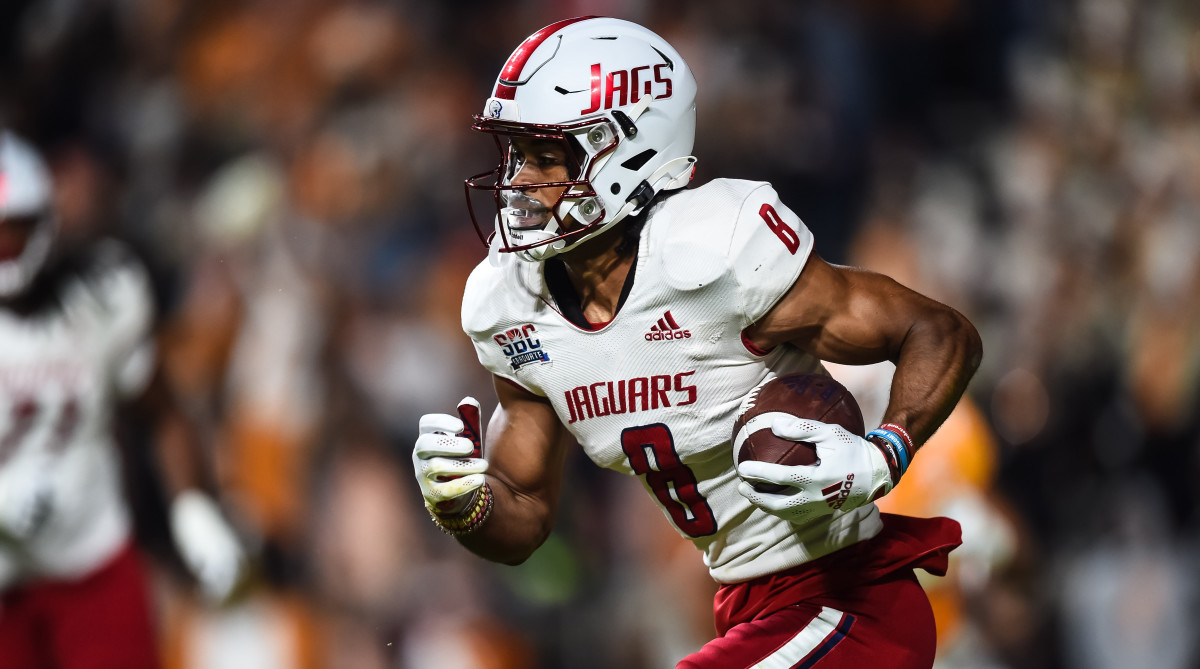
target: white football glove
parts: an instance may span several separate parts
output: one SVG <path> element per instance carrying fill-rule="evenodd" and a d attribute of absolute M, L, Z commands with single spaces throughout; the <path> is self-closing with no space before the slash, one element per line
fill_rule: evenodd
<path fill-rule="evenodd" d="M 480 430 L 480 405 L 473 397 L 466 397 L 458 405 L 459 417 L 443 414 L 426 414 L 419 420 L 419 435 L 412 454 L 415 474 L 427 508 L 440 514 L 449 515 L 462 511 L 471 500 L 473 493 L 484 485 L 488 463 L 482 456 L 482 434 Z"/>
<path fill-rule="evenodd" d="M 818 460 L 815 464 L 791 466 L 748 460 L 738 465 L 737 471 L 743 481 L 739 483 L 739 492 L 752 503 L 767 512 L 801 526 L 862 506 L 888 492 L 894 485 L 888 464 L 879 447 L 836 424 L 828 424 L 790 416 L 777 418 L 772 424 L 772 432 L 781 438 L 812 443 L 816 448 Z M 751 485 L 757 482 L 789 486 L 779 493 L 760 492 Z"/>
<path fill-rule="evenodd" d="M 203 595 L 212 603 L 220 603 L 229 599 L 242 577 L 246 567 L 245 554 L 235 533 L 212 498 L 196 490 L 186 490 L 176 496 L 170 507 L 170 527 L 174 541 L 185 564 L 196 579 Z"/>

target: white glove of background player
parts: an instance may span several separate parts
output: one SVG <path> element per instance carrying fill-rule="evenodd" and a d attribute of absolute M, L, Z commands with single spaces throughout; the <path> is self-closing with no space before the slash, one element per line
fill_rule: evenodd
<path fill-rule="evenodd" d="M 196 579 L 203 595 L 213 603 L 225 602 L 230 596 L 244 573 L 246 561 L 240 542 L 216 503 L 211 497 L 197 490 L 186 490 L 175 497 L 170 509 L 170 526 L 175 543 L 185 564 Z"/>
<path fill-rule="evenodd" d="M 781 438 L 813 443 L 819 460 L 815 464 L 790 466 L 749 460 L 741 463 L 737 470 L 743 481 L 739 483 L 739 492 L 755 505 L 767 512 L 801 526 L 837 513 L 843 513 L 866 504 L 889 491 L 894 486 L 886 459 L 877 446 L 837 425 L 793 417 L 779 417 L 772 424 L 772 432 Z M 753 488 L 752 481 L 790 486 L 779 493 L 764 493 Z"/>
<path fill-rule="evenodd" d="M 446 414 L 426 414 L 419 420 L 419 435 L 413 450 L 414 471 L 427 507 L 443 515 L 452 515 L 463 510 L 472 499 L 472 494 L 483 486 L 488 463 L 482 456 L 482 436 L 479 417 L 480 408 L 478 401 L 471 397 L 466 397 L 458 405 L 459 417 Z"/>
<path fill-rule="evenodd" d="M 7 481 L 0 485 L 0 531 L 14 539 L 24 541 L 36 535 L 50 517 L 54 509 L 55 495 L 49 469 L 34 467 L 31 472 L 22 476 L 9 476 Z"/>

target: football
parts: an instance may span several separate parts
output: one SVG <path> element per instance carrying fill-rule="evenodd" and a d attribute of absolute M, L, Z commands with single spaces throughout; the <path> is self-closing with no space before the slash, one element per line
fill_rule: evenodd
<path fill-rule="evenodd" d="M 861 437 L 865 432 L 863 416 L 855 398 L 841 383 L 826 375 L 801 373 L 781 376 L 761 384 L 744 399 L 734 422 L 732 443 L 737 463 L 750 460 L 789 465 L 812 465 L 818 460 L 814 444 L 806 442 L 795 442 L 775 436 L 770 426 L 780 413 L 822 422 L 836 424 Z M 753 487 L 761 492 L 776 493 L 786 490 L 785 486 L 757 482 Z"/>

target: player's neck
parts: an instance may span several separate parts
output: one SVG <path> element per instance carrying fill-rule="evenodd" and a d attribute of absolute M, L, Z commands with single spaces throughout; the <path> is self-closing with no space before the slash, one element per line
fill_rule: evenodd
<path fill-rule="evenodd" d="M 577 294 L 585 318 L 592 323 L 606 323 L 612 320 L 617 311 L 625 282 L 636 258 L 636 253 L 620 254 L 616 250 L 622 239 L 621 230 L 624 226 L 618 225 L 596 238 L 561 256 L 568 277 Z"/>

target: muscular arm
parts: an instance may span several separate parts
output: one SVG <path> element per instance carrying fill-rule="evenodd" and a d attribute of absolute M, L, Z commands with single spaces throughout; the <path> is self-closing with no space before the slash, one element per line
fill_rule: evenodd
<path fill-rule="evenodd" d="M 495 499 L 495 506 L 489 519 L 475 531 L 459 538 L 461 543 L 471 551 L 489 560 L 510 564 L 519 564 L 529 557 L 548 537 L 552 528 L 560 493 L 568 441 L 568 436 L 548 401 L 495 377 L 494 384 L 500 403 L 486 430 L 485 454 L 489 462 L 487 480 Z"/>
<path fill-rule="evenodd" d="M 967 319 L 951 308 L 919 294 L 882 275 L 862 270 L 832 265 L 813 255 L 788 293 L 765 316 L 744 332 L 751 343 L 765 350 L 785 343 L 794 345 L 820 359 L 837 363 L 859 365 L 891 360 L 897 367 L 884 420 L 906 427 L 918 447 L 928 439 L 954 408 L 979 364 L 983 351 L 978 333 Z"/>

